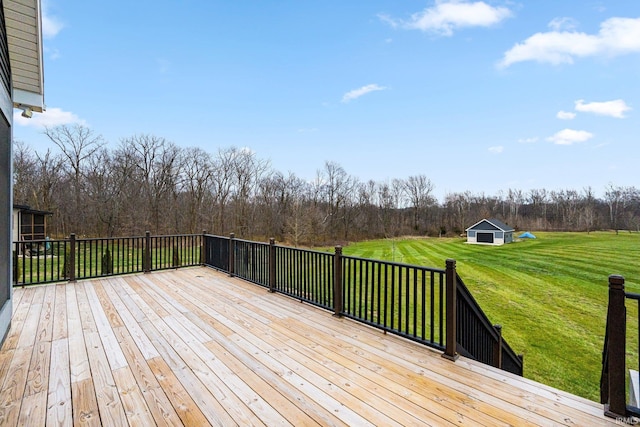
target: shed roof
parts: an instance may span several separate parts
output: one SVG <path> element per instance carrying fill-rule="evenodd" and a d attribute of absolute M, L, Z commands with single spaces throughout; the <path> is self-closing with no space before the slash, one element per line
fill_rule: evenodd
<path fill-rule="evenodd" d="M 13 208 L 20 211 L 21 212 L 34 214 L 47 215 L 53 215 L 53 212 L 34 209 L 27 205 L 21 205 L 15 204 L 14 203 Z"/>
<path fill-rule="evenodd" d="M 494 218 L 489 219 L 483 219 L 465 230 L 465 231 L 474 230 L 497 230 L 505 232 L 515 231 L 514 227 L 511 227 L 499 220 Z"/>
<path fill-rule="evenodd" d="M 3 4 L 6 26 L 10 64 L 12 72 L 13 96 L 14 107 L 21 108 L 29 108 L 34 111 L 41 112 L 45 109 L 44 100 L 44 78 L 41 22 L 42 18 L 40 0 L 3 0 Z"/>

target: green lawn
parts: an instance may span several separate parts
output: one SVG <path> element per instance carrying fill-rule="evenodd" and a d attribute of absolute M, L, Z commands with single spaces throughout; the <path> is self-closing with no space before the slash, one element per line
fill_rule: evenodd
<path fill-rule="evenodd" d="M 640 293 L 640 234 L 623 232 L 619 234 L 605 232 L 587 233 L 539 233 L 535 240 L 527 240 L 497 247 L 466 244 L 462 238 L 391 239 L 356 243 L 344 248 L 345 255 L 385 260 L 444 268 L 446 258 L 456 259 L 458 272 L 492 322 L 502 324 L 504 337 L 516 352 L 524 354 L 525 377 L 530 378 L 593 400 L 599 400 L 599 385 L 608 293 L 608 275 L 619 274 L 625 277 L 627 291 Z M 630 300 L 627 304 L 628 316 L 628 362 L 637 370 L 637 307 Z"/>

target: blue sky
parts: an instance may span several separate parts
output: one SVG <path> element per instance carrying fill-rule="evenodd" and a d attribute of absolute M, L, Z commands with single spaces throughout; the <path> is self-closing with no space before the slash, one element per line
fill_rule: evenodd
<path fill-rule="evenodd" d="M 511 188 L 581 189 L 589 185 L 601 196 L 607 184 L 639 187 L 640 145 L 640 2 L 630 0 L 588 1 L 563 0 L 483 1 L 418 0 L 316 1 L 280 0 L 269 1 L 165 0 L 108 1 L 44 0 L 45 112 L 27 120 L 15 114 L 14 137 L 41 151 L 52 146 L 42 133 L 42 127 L 79 122 L 89 127 L 115 147 L 121 139 L 137 134 L 155 134 L 183 146 L 197 146 L 211 152 L 232 146 L 249 148 L 279 171 L 311 180 L 327 160 L 337 162 L 350 174 L 362 180 L 382 181 L 422 174 L 430 178 L 440 199 L 448 192 L 469 191 L 490 195 Z"/>

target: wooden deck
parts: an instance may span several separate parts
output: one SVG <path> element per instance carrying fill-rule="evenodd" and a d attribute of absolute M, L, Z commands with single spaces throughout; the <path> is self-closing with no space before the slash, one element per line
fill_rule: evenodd
<path fill-rule="evenodd" d="M 443 359 L 439 352 L 345 319 L 339 319 L 324 311 L 207 268 L 195 268 L 20 289 L 15 289 L 13 325 L 0 353 L 0 426 L 81 425 L 186 425 L 193 426 L 216 425 L 352 425 L 516 425 L 616 425 L 615 421 L 603 417 L 602 405 L 462 358 L 454 363 Z"/>

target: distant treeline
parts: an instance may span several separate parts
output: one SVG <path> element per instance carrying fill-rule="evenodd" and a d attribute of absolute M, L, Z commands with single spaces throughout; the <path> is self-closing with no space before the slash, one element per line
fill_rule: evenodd
<path fill-rule="evenodd" d="M 352 240 L 412 235 L 428 236 L 457 235 L 480 219 L 495 217 L 520 230 L 552 230 L 585 231 L 604 229 L 640 231 L 640 189 L 633 187 L 623 187 L 610 184 L 604 190 L 604 198 L 595 197 L 593 188 L 553 190 L 541 189 L 527 190 L 509 189 L 496 195 L 475 194 L 468 191 L 447 194 L 442 202 L 433 197 L 434 185 L 425 174 L 381 182 L 363 181 L 350 175 L 337 163 L 327 161 L 312 181 L 274 170 L 268 162 L 249 150 L 232 147 L 219 149 L 213 154 L 199 148 L 181 148 L 161 137 L 150 135 L 135 135 L 121 140 L 117 148 L 108 148 L 101 136 L 83 125 L 50 127 L 44 132 L 57 147 L 56 151 L 37 152 L 23 142 L 14 143 L 14 203 L 54 212 L 49 222 L 49 233 L 56 238 L 72 233 L 89 236 L 114 236 L 139 235 L 148 230 L 155 234 L 208 232 L 224 236 L 233 231 L 237 237 L 253 239 L 275 238 L 295 245 L 330 244 Z"/>

